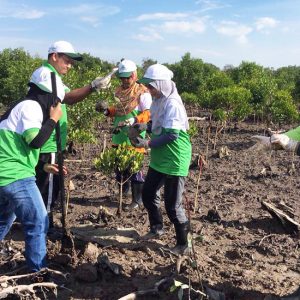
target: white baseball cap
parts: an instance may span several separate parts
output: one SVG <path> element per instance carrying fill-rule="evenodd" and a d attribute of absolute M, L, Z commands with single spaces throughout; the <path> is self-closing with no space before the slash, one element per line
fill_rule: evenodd
<path fill-rule="evenodd" d="M 34 72 L 31 77 L 30 82 L 34 84 L 40 88 L 42 90 L 49 93 L 52 93 L 51 71 L 50 69 L 44 66 L 43 66 L 34 71 Z M 63 101 L 65 94 L 65 87 L 59 75 L 57 73 L 55 77 L 56 79 L 57 96 L 61 101 L 62 102 Z"/>
<path fill-rule="evenodd" d="M 154 64 L 150 66 L 149 66 L 146 71 L 143 77 L 137 81 L 139 83 L 148 84 L 153 81 L 158 80 L 171 80 L 173 77 L 173 72 L 166 67 L 166 66 L 159 64 Z"/>
<path fill-rule="evenodd" d="M 56 41 L 50 46 L 48 50 L 48 54 L 57 53 L 62 53 L 68 56 L 74 60 L 81 61 L 82 59 L 82 55 L 76 52 L 75 51 L 71 43 L 70 43 L 66 41 Z"/>
<path fill-rule="evenodd" d="M 132 72 L 136 71 L 137 70 L 137 66 L 136 65 L 133 61 L 126 59 L 125 59 L 121 61 L 118 66 L 118 72 L 117 70 L 116 76 L 120 78 L 125 77 L 127 78 L 131 76 Z"/>

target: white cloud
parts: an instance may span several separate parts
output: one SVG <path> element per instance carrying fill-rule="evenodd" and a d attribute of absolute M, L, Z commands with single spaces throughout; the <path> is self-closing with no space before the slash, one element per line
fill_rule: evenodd
<path fill-rule="evenodd" d="M 153 28 L 149 28 L 145 27 L 140 29 L 144 32 L 135 35 L 131 37 L 134 39 L 145 42 L 153 42 L 159 40 L 163 40 L 163 37 Z"/>
<path fill-rule="evenodd" d="M 218 9 L 226 7 L 229 7 L 229 5 L 222 4 L 217 1 L 207 0 L 199 0 L 195 2 L 196 4 L 201 5 L 202 8 L 201 9 L 202 12 L 212 10 Z"/>
<path fill-rule="evenodd" d="M 251 27 L 233 22 L 222 22 L 216 29 L 217 32 L 223 35 L 235 38 L 237 42 L 241 44 L 245 44 L 248 42 L 247 35 L 253 31 Z"/>
<path fill-rule="evenodd" d="M 140 21 L 158 20 L 175 20 L 188 17 L 188 14 L 186 13 L 155 13 L 151 14 L 143 14 L 139 16 L 134 19 L 131 20 L 136 21 L 142 22 Z"/>
<path fill-rule="evenodd" d="M 193 21 L 185 21 L 171 22 L 171 21 L 163 23 L 161 26 L 161 28 L 166 32 L 171 33 L 179 33 L 177 32 L 183 33 L 190 32 L 201 33 L 205 31 L 206 27 L 203 21 L 204 20 L 197 20 Z"/>
<path fill-rule="evenodd" d="M 95 5 L 87 4 L 83 4 L 69 8 L 67 8 L 63 9 L 64 12 L 69 14 L 80 15 L 91 15 L 99 17 L 102 17 L 114 15 L 120 12 L 120 8 L 116 6 L 107 6 L 100 4 Z"/>
<path fill-rule="evenodd" d="M 278 21 L 273 18 L 269 17 L 264 17 L 257 19 L 257 21 L 255 23 L 257 31 L 259 31 L 265 33 L 269 33 L 269 29 L 276 28 L 279 23 Z"/>
<path fill-rule="evenodd" d="M 1 4 L 0 14 L 0 18 L 6 18 L 27 19 L 37 19 L 42 18 L 45 14 L 45 12 L 37 9 L 32 8 L 26 5 L 18 5 L 13 3 L 3 2 Z"/>
<path fill-rule="evenodd" d="M 99 25 L 99 19 L 97 17 L 89 16 L 82 16 L 81 18 L 80 16 L 80 20 L 84 22 L 93 26 L 94 27 L 98 27 Z"/>
<path fill-rule="evenodd" d="M 31 10 L 25 9 L 24 10 L 16 11 L 11 15 L 12 17 L 20 19 L 37 19 L 42 18 L 45 14 L 45 12 L 34 9 Z"/>

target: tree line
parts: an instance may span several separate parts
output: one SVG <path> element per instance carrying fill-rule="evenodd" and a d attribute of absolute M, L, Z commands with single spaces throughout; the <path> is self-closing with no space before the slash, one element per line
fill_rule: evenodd
<path fill-rule="evenodd" d="M 222 121 L 241 121 L 251 117 L 267 123 L 289 124 L 299 120 L 298 107 L 300 103 L 300 66 L 289 66 L 276 69 L 266 68 L 255 63 L 243 61 L 239 66 L 226 65 L 222 70 L 212 64 L 206 63 L 201 59 L 191 57 L 190 53 L 186 53 L 178 63 L 164 64 L 174 72 L 174 80 L 184 102 L 205 109 L 210 110 L 216 119 Z M 3 105 L 8 106 L 14 101 L 18 100 L 25 96 L 28 82 L 33 71 L 42 64 L 43 59 L 37 56 L 32 56 L 22 48 L 13 49 L 7 48 L 0 52 L 0 88 L 1 92 L 0 101 Z M 112 85 L 108 90 L 102 91 L 98 94 L 93 94 L 86 100 L 73 106 L 68 106 L 69 116 L 69 138 L 81 142 L 92 142 L 95 138 L 96 124 L 103 118 L 94 109 L 95 103 L 101 99 L 111 102 L 114 101 L 113 92 L 118 83 L 118 79 L 112 79 Z M 76 64 L 64 79 L 64 83 L 71 89 L 88 84 L 98 76 L 103 76 L 109 72 L 114 65 L 89 54 L 83 54 L 83 61 Z M 157 61 L 149 58 L 145 58 L 137 73 L 141 76 L 147 67 Z"/>

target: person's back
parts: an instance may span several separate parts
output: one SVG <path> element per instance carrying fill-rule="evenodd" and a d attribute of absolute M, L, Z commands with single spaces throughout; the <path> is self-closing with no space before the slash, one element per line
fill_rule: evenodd
<path fill-rule="evenodd" d="M 56 79 L 58 94 L 62 98 L 56 99 L 53 98 L 52 91 L 46 92 L 42 90 L 38 87 L 38 82 L 32 82 L 28 93 L 25 99 L 15 103 L 0 119 L 0 167 L 1 171 L 0 176 L 0 240 L 4 239 L 16 217 L 17 216 L 23 227 L 25 235 L 25 256 L 30 271 L 37 271 L 45 266 L 46 248 L 46 242 L 45 237 L 48 227 L 48 219 L 42 198 L 35 182 L 35 167 L 37 163 L 40 149 L 52 132 L 62 114 L 60 102 L 56 102 L 63 99 L 64 95 L 64 90 Z M 43 79 L 50 81 L 50 77 Z"/>

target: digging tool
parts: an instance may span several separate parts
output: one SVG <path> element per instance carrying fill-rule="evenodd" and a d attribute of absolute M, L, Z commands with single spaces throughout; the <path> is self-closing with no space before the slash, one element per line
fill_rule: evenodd
<path fill-rule="evenodd" d="M 64 165 L 63 159 L 63 155 L 61 141 L 60 125 L 58 120 L 55 130 L 56 132 L 57 155 L 59 173 L 59 181 L 60 197 L 62 212 L 62 220 L 61 218 L 63 233 L 62 231 L 62 235 L 61 244 L 62 242 L 61 248 L 64 252 L 68 252 L 69 249 L 71 253 L 74 251 L 74 241 L 72 236 L 70 232 L 67 228 L 66 219 L 66 199 L 64 182 L 63 163 Z M 54 102 L 53 105 L 57 105 L 57 96 L 56 77 L 55 73 L 51 71 L 51 79 L 53 99 Z"/>

